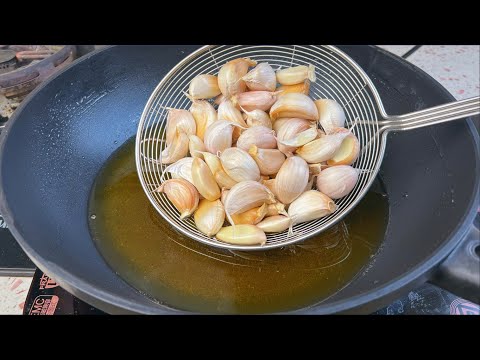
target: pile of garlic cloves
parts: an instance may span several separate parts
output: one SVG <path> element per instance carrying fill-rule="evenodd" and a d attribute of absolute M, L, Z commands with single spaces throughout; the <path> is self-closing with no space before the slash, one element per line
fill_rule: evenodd
<path fill-rule="evenodd" d="M 161 155 L 161 162 L 168 165 L 164 171 L 172 175 L 155 191 L 164 193 L 179 212 L 181 220 L 192 215 L 199 231 L 222 242 L 239 245 L 263 245 L 266 241 L 266 233 L 291 232 L 293 225 L 327 216 L 337 210 L 334 200 L 346 196 L 357 183 L 359 171 L 351 166 L 359 156 L 360 144 L 354 134 L 345 128 L 345 112 L 338 103 L 329 99 L 313 99 L 309 97 L 310 84 L 316 81 L 315 68 L 312 64 L 274 70 L 268 63 L 259 63 L 247 58 L 239 58 L 223 64 L 217 76 L 206 74 L 196 76 L 190 83 L 188 96 L 192 102 L 190 109 L 169 109 L 166 124 L 166 146 Z"/>

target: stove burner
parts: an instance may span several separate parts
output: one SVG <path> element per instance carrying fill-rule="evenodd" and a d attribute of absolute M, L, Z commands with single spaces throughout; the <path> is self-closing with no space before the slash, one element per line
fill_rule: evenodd
<path fill-rule="evenodd" d="M 15 69 L 17 63 L 16 52 L 12 50 L 0 50 L 0 74 L 6 73 L 11 71 Z"/>

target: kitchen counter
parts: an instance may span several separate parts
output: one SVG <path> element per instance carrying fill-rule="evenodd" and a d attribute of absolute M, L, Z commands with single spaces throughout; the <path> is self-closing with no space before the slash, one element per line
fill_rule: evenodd
<path fill-rule="evenodd" d="M 437 46 L 427 45 L 418 46 L 412 45 L 378 45 L 382 48 L 397 55 L 405 58 L 410 62 L 422 69 L 438 81 L 458 100 L 480 95 L 480 46 L 444 45 Z M 0 314 L 22 314 L 25 299 L 32 279 L 29 277 L 0 277 Z M 477 129 L 478 127 L 478 116 L 477 118 Z"/>

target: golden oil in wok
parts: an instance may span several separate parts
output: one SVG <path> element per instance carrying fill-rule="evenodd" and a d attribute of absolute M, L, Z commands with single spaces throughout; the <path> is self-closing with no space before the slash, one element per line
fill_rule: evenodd
<path fill-rule="evenodd" d="M 388 220 L 388 205 L 386 195 L 371 191 L 343 222 L 318 236 L 302 243 L 264 252 L 241 252 L 212 248 L 185 237 L 176 231 L 160 216 L 149 202 L 137 177 L 134 156 L 134 141 L 129 141 L 111 157 L 102 170 L 92 190 L 90 202 L 90 227 L 98 249 L 112 269 L 131 285 L 159 302 L 178 309 L 198 312 L 219 313 L 253 313 L 276 312 L 298 309 L 322 301 L 348 284 L 369 262 L 380 246 Z"/>

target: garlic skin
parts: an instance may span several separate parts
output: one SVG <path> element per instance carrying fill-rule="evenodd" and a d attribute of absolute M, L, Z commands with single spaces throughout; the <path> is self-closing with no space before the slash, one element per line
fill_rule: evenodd
<path fill-rule="evenodd" d="M 319 175 L 322 170 L 323 165 L 321 163 L 318 163 L 314 164 L 309 164 L 309 167 L 310 175 Z"/>
<path fill-rule="evenodd" d="M 239 126 L 234 128 L 232 140 L 234 144 L 239 137 L 243 130 L 247 128 L 247 125 L 244 120 L 241 111 L 237 109 L 231 100 L 225 100 L 218 106 L 218 120 L 226 120 L 230 121 L 239 125 Z"/>
<path fill-rule="evenodd" d="M 183 158 L 187 156 L 189 148 L 189 139 L 187 134 L 178 130 L 175 136 L 170 144 L 162 151 L 161 156 L 161 160 L 162 164 L 169 164 L 174 163 Z"/>
<path fill-rule="evenodd" d="M 305 95 L 309 95 L 310 87 L 310 79 L 309 81 L 308 79 L 303 82 L 298 84 L 292 85 L 283 85 L 276 89 L 278 96 L 281 96 L 290 93 L 301 93 Z"/>
<path fill-rule="evenodd" d="M 216 235 L 222 227 L 225 220 L 225 211 L 222 203 L 220 200 L 210 201 L 204 199 L 200 201 L 198 208 L 195 212 L 194 216 L 194 220 L 197 227 L 200 231 L 209 237 Z"/>
<path fill-rule="evenodd" d="M 188 135 L 196 135 L 196 125 L 195 120 L 190 112 L 186 110 L 180 109 L 173 109 L 173 108 L 168 111 L 166 127 L 166 140 L 167 146 L 172 144 L 178 130 Z"/>
<path fill-rule="evenodd" d="M 336 209 L 336 203 L 326 195 L 316 190 L 311 190 L 305 192 L 289 205 L 288 214 L 292 220 L 293 225 L 317 219 L 332 214 Z"/>
<path fill-rule="evenodd" d="M 340 165 L 336 166 L 333 166 L 323 170 L 317 177 L 317 189 L 332 199 L 339 199 L 349 194 L 353 189 L 358 181 L 359 171 L 348 165 Z"/>
<path fill-rule="evenodd" d="M 311 64 L 307 65 L 309 66 L 302 65 L 288 68 L 279 70 L 277 70 L 276 74 L 277 82 L 283 85 L 293 85 L 301 83 L 308 79 L 312 82 L 316 81 L 315 71 L 315 67 Z"/>
<path fill-rule="evenodd" d="M 220 198 L 221 193 L 216 181 L 212 173 L 206 163 L 202 159 L 198 158 L 194 158 L 192 165 L 192 175 L 193 183 L 200 194 L 206 199 L 210 201 L 214 201 Z"/>
<path fill-rule="evenodd" d="M 256 163 L 248 153 L 240 148 L 234 148 L 229 148 L 223 151 L 220 156 L 220 160 L 222 164 L 223 168 L 227 175 L 237 182 L 248 181 L 246 180 L 260 181 L 260 171 Z"/>
<path fill-rule="evenodd" d="M 275 203 L 275 197 L 271 191 L 263 185 L 255 181 L 243 181 L 231 188 L 225 198 L 224 205 L 227 219 L 230 223 L 234 223 L 230 215 L 241 213 L 264 204 L 271 204 Z"/>
<path fill-rule="evenodd" d="M 284 162 L 286 158 L 284 154 L 280 150 L 274 149 L 260 149 L 252 144 L 248 152 L 257 164 L 261 175 L 272 175 L 277 173 Z"/>
<path fill-rule="evenodd" d="M 216 235 L 216 239 L 223 242 L 232 244 L 237 245 L 264 245 L 266 242 L 266 236 L 264 232 L 254 225 L 241 224 L 233 226 L 223 227 Z"/>
<path fill-rule="evenodd" d="M 270 118 L 274 121 L 279 118 L 297 118 L 317 121 L 319 117 L 318 111 L 313 101 L 306 95 L 299 93 L 289 93 L 279 97 L 270 110 Z"/>
<path fill-rule="evenodd" d="M 215 154 L 224 150 L 232 146 L 233 126 L 232 122 L 224 120 L 218 120 L 211 124 L 206 130 L 204 138 L 204 144 L 208 152 Z"/>
<path fill-rule="evenodd" d="M 248 127 L 261 126 L 268 127 L 266 128 L 272 129 L 272 123 L 268 114 L 264 111 L 257 109 L 254 110 L 249 112 L 244 109 L 241 110 L 243 110 L 245 115 L 246 115 L 246 123 Z"/>
<path fill-rule="evenodd" d="M 202 74 L 197 76 L 190 82 L 189 89 L 189 94 L 191 98 L 196 99 L 207 99 L 215 97 L 221 93 L 220 89 L 218 85 L 218 81 L 216 76 L 208 74 Z"/>
<path fill-rule="evenodd" d="M 292 221 L 289 216 L 279 215 L 271 216 L 266 218 L 255 226 L 267 233 L 272 233 L 281 232 L 288 229 L 291 225 Z"/>
<path fill-rule="evenodd" d="M 196 188 L 189 182 L 183 179 L 169 179 L 162 183 L 160 187 L 155 190 L 154 192 L 165 193 L 167 197 L 175 207 L 180 213 L 180 219 L 183 219 L 191 215 L 197 208 L 199 201 L 199 194 Z"/>
<path fill-rule="evenodd" d="M 213 106 L 209 102 L 205 101 L 193 101 L 193 102 L 189 110 L 194 118 L 196 125 L 196 134 L 203 142 L 204 136 L 206 130 L 211 124 L 217 120 L 217 113 Z"/>
<path fill-rule="evenodd" d="M 326 134 L 330 134 L 332 129 L 338 127 L 344 127 L 346 118 L 343 108 L 335 101 L 330 99 L 319 99 L 314 102 L 319 114 L 319 121 Z"/>
<path fill-rule="evenodd" d="M 286 119 L 280 123 L 277 132 L 277 145 L 279 150 L 289 157 L 294 155 L 293 154 L 297 148 L 296 146 L 290 146 L 284 145 L 284 141 L 290 140 L 295 138 L 296 136 L 304 131 L 308 130 L 312 127 L 312 123 L 307 120 L 295 118 Z M 275 128 L 280 120 L 274 123 L 274 128 Z"/>
<path fill-rule="evenodd" d="M 276 202 L 276 203 L 268 205 L 267 208 L 266 218 L 267 217 L 269 217 L 279 215 L 287 215 L 287 213 L 285 210 L 285 206 L 284 204 L 280 202 Z"/>
<path fill-rule="evenodd" d="M 275 71 L 273 69 L 268 63 L 259 63 L 255 68 L 250 71 L 244 76 L 242 78 L 249 90 L 256 91 L 274 91 L 277 83 Z"/>
<path fill-rule="evenodd" d="M 327 164 L 331 166 L 342 165 L 350 165 L 354 163 L 357 159 L 359 155 L 360 151 L 360 144 L 356 136 L 344 128 L 333 128 L 332 133 L 345 132 L 349 133 L 344 139 L 340 146 L 332 157 L 331 159 L 327 160 Z"/>
<path fill-rule="evenodd" d="M 193 184 L 193 180 L 191 174 L 191 170 L 193 161 L 193 157 L 185 157 L 166 167 L 164 171 L 164 172 L 168 172 L 172 174 L 172 177 L 176 178 L 180 178 L 186 180 L 192 184 Z"/>
<path fill-rule="evenodd" d="M 232 102 L 242 108 L 247 111 L 252 111 L 258 109 L 264 111 L 268 111 L 276 101 L 277 98 L 276 93 L 267 91 L 250 91 L 237 94 L 237 95 L 232 97 Z"/>
<path fill-rule="evenodd" d="M 279 171 L 275 179 L 275 194 L 280 201 L 285 204 L 289 204 L 304 192 L 304 191 L 309 179 L 309 169 L 307 163 L 302 158 L 295 156 L 286 159 Z"/>
<path fill-rule="evenodd" d="M 246 90 L 246 84 L 242 79 L 247 73 L 250 66 L 256 66 L 256 61 L 246 58 L 239 58 L 230 61 L 223 65 L 220 69 L 218 75 L 218 85 L 222 93 L 227 99 Z"/>
<path fill-rule="evenodd" d="M 335 153 L 340 147 L 345 137 L 349 136 L 349 132 L 342 132 L 329 135 L 325 135 L 297 149 L 296 154 L 303 158 L 303 159 L 309 163 L 317 163 L 329 160 L 333 157 Z"/>
<path fill-rule="evenodd" d="M 266 127 L 262 126 L 255 126 L 246 130 L 242 132 L 241 136 L 238 138 L 236 146 L 241 149 L 248 151 L 251 146 L 254 145 L 262 149 L 275 149 L 277 146 L 277 141 L 274 134 L 274 131 Z"/>
<path fill-rule="evenodd" d="M 190 135 L 189 138 L 189 150 L 190 154 L 193 158 L 198 157 L 203 158 L 202 152 L 206 152 L 206 148 L 203 142 L 198 136 L 194 135 Z"/>
<path fill-rule="evenodd" d="M 246 224 L 255 225 L 262 221 L 266 214 L 267 210 L 267 205 L 263 204 L 262 206 L 248 210 L 244 212 L 238 214 L 234 214 L 231 216 L 233 221 L 231 225 L 235 225 Z"/>

